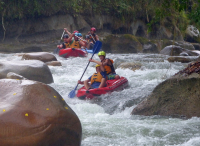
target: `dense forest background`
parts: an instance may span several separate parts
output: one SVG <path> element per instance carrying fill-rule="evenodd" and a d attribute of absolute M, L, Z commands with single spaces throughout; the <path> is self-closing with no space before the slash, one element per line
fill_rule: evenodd
<path fill-rule="evenodd" d="M 176 25 L 183 34 L 186 29 L 187 25 L 193 25 L 199 29 L 200 29 L 200 0 L 75 0 L 71 1 L 65 0 L 1 0 L 0 4 L 1 22 L 0 27 L 5 30 L 5 23 L 8 23 L 12 21 L 16 21 L 22 19 L 29 19 L 42 17 L 46 17 L 59 14 L 70 14 L 75 17 L 81 14 L 89 17 L 97 14 L 101 15 L 111 15 L 119 20 L 127 25 L 132 24 L 130 23 L 137 19 L 143 20 L 147 24 L 148 28 L 148 32 L 150 32 L 154 26 L 164 24 L 167 18 L 172 24 Z"/>
<path fill-rule="evenodd" d="M 38 17 L 45 16 L 49 16 L 60 13 L 66 14 L 67 13 L 75 15 L 84 14 L 86 15 L 101 14 L 113 15 L 118 18 L 127 23 L 127 21 L 132 21 L 132 19 L 142 18 L 146 20 L 149 25 L 150 26 L 156 23 L 162 23 L 163 18 L 169 17 L 175 23 L 179 23 L 183 28 L 187 23 L 193 24 L 200 29 L 200 0 L 75 0 L 71 1 L 63 0 L 0 0 L 0 7 L 1 19 L 6 20 L 10 20 L 28 18 Z"/>

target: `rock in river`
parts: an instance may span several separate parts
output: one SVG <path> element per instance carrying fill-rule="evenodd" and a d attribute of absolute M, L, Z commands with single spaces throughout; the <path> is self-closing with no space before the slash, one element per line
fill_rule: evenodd
<path fill-rule="evenodd" d="M 82 131 L 81 124 L 77 116 L 74 112 L 66 103 L 59 93 L 49 86 L 43 83 L 35 81 L 27 80 L 5 79 L 1 79 L 0 82 L 0 145 L 3 146 L 80 146 L 81 141 Z"/>

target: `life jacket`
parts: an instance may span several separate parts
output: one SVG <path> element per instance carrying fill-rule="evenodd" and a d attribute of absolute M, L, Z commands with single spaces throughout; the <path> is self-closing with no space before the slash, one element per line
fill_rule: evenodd
<path fill-rule="evenodd" d="M 98 73 L 94 73 L 91 78 L 91 84 L 95 82 L 101 82 L 101 80 L 103 77 L 99 71 Z"/>
<path fill-rule="evenodd" d="M 107 58 L 105 59 L 109 59 L 111 61 L 111 65 L 105 65 L 104 68 L 107 75 L 111 73 L 115 73 L 115 70 L 113 65 L 114 61 L 111 59 Z"/>
<path fill-rule="evenodd" d="M 96 40 L 97 42 L 96 38 L 96 34 L 90 34 L 89 37 L 90 41 L 92 41 L 95 45 Z"/>
<path fill-rule="evenodd" d="M 63 47 L 61 48 L 69 48 L 70 47 L 70 43 L 63 43 Z"/>
<path fill-rule="evenodd" d="M 72 48 L 81 48 L 80 43 L 79 45 L 79 41 L 71 40 L 73 41 L 69 47 Z"/>

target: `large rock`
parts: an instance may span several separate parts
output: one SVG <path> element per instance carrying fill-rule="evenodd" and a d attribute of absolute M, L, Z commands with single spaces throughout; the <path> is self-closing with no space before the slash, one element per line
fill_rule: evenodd
<path fill-rule="evenodd" d="M 177 56 L 172 56 L 167 59 L 169 62 L 175 62 L 188 63 L 194 61 L 194 59 L 190 58 L 183 57 Z"/>
<path fill-rule="evenodd" d="M 149 43 L 143 45 L 143 53 L 159 53 L 157 46 L 154 44 L 149 42 Z"/>
<path fill-rule="evenodd" d="M 44 63 L 49 66 L 62 66 L 61 62 L 57 61 L 52 61 Z"/>
<path fill-rule="evenodd" d="M 129 34 L 124 35 L 119 36 L 111 35 L 107 36 L 104 40 L 104 42 L 102 46 L 103 50 L 109 53 L 135 53 L 142 52 L 142 45 L 137 38 L 137 37 L 134 36 Z"/>
<path fill-rule="evenodd" d="M 168 79 L 157 86 L 153 91 L 151 95 L 140 103 L 133 109 L 132 114 L 149 116 L 152 115 L 160 115 L 164 116 L 181 117 L 190 118 L 195 116 L 200 117 L 200 90 L 199 92 L 200 84 L 200 62 L 194 62 L 196 63 L 191 63 L 187 68 L 179 72 L 172 77 L 173 78 Z"/>
<path fill-rule="evenodd" d="M 81 124 L 77 116 L 72 109 L 68 106 L 59 93 L 49 86 L 40 82 L 25 80 L 1 79 L 0 82 L 0 120 L 0 140 L 1 146 L 80 146 L 82 133 Z"/>
<path fill-rule="evenodd" d="M 198 56 L 198 53 L 196 53 L 192 51 L 185 49 L 181 48 L 183 47 L 172 45 L 168 46 L 167 46 L 160 51 L 160 54 L 172 56 Z"/>
<path fill-rule="evenodd" d="M 1 61 L 0 64 L 0 79 L 5 78 L 7 78 L 7 74 L 10 72 L 13 72 L 22 76 L 30 80 L 33 80 L 42 82 L 48 84 L 53 82 L 53 77 L 49 68 L 46 64 L 40 61 L 36 60 L 26 60 L 22 61 Z"/>
<path fill-rule="evenodd" d="M 186 30 L 185 39 L 185 40 L 189 42 L 198 43 L 199 41 L 199 35 L 200 37 L 199 30 L 197 28 L 192 25 L 189 25 Z"/>
<path fill-rule="evenodd" d="M 124 62 L 126 63 L 122 63 L 117 67 L 120 68 L 124 69 L 128 68 L 134 71 L 140 69 L 142 65 L 143 64 L 131 62 Z"/>
<path fill-rule="evenodd" d="M 23 60 L 39 60 L 44 62 L 57 61 L 56 57 L 52 54 L 47 52 L 36 52 L 34 53 L 27 53 L 23 54 L 22 59 Z"/>

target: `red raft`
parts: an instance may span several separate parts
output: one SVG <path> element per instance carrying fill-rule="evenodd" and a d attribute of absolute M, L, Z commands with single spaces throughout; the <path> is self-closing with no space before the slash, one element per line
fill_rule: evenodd
<path fill-rule="evenodd" d="M 76 95 L 78 98 L 83 100 L 84 99 L 92 99 L 96 96 L 99 96 L 103 94 L 109 93 L 114 91 L 121 90 L 128 86 L 128 80 L 124 77 L 120 77 L 120 79 L 108 80 L 106 81 L 107 85 L 106 87 L 100 88 L 91 89 L 88 91 L 86 90 L 84 86 L 78 90 L 77 95 Z"/>
<path fill-rule="evenodd" d="M 80 49 L 71 48 L 67 48 L 65 49 L 61 49 L 59 52 L 59 56 L 66 58 L 71 57 L 86 57 L 87 56 L 87 52 Z"/>

